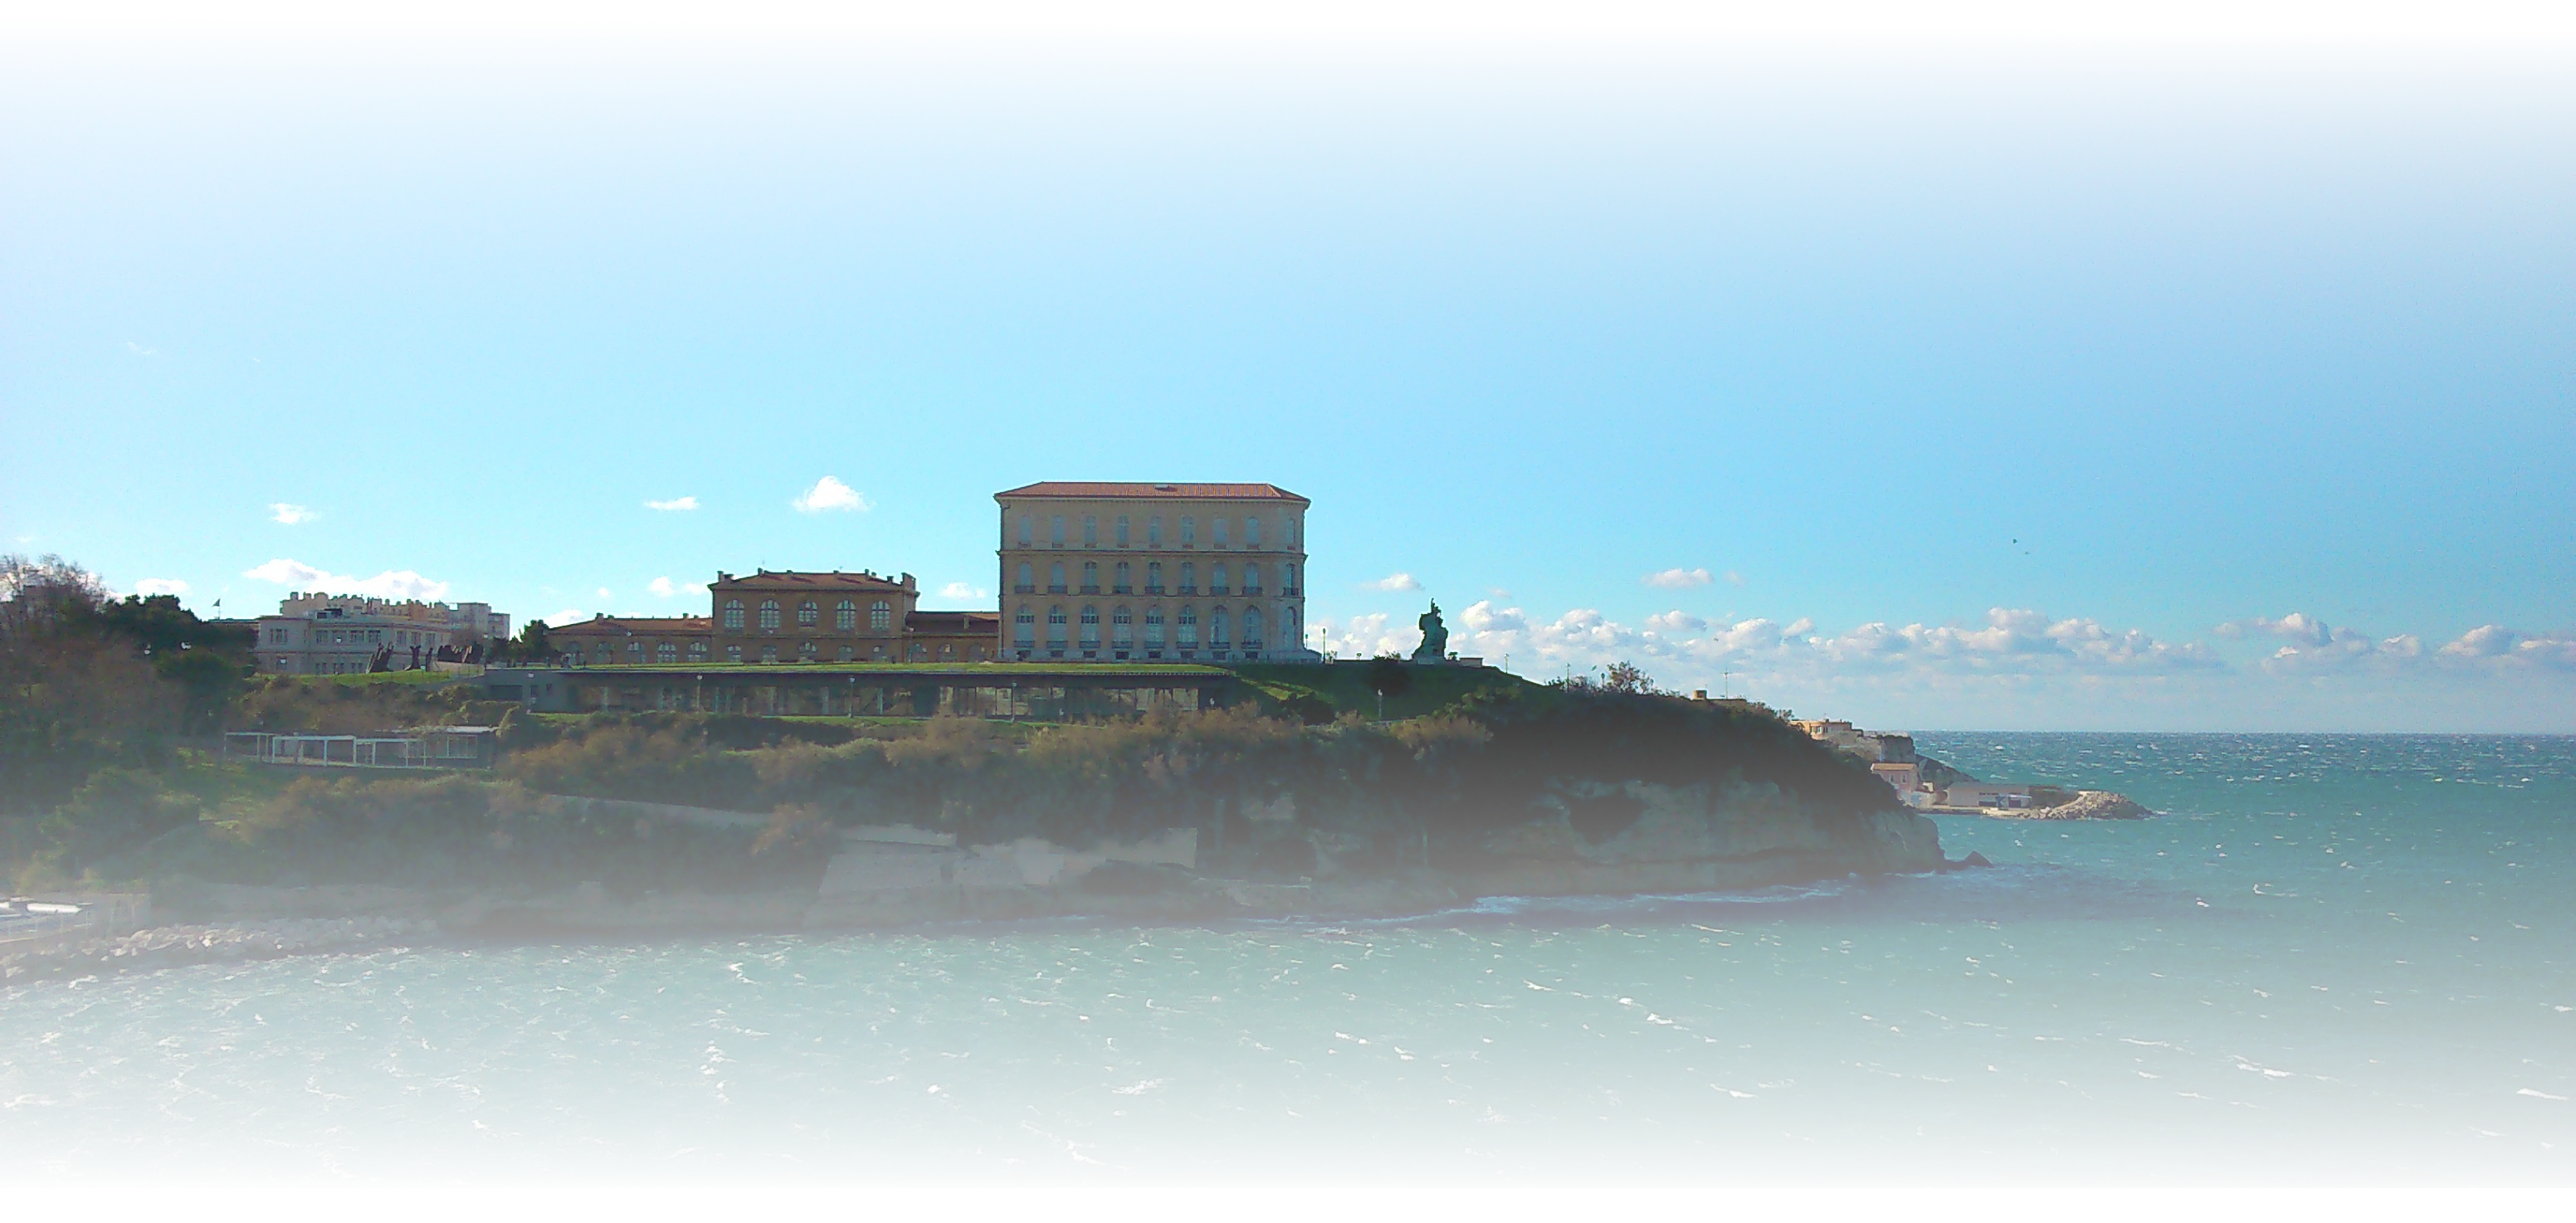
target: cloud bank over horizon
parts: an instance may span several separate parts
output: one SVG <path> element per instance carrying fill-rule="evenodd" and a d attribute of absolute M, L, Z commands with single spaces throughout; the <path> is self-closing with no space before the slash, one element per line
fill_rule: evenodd
<path fill-rule="evenodd" d="M 1450 615 L 1450 650 L 1537 680 L 1599 672 L 1615 662 L 1634 662 L 1668 689 L 1726 691 L 1812 712 L 1898 725 L 2012 729 L 2146 728 L 2150 722 L 2174 729 L 2401 729 L 2429 695 L 2460 725 L 2477 726 L 2481 694 L 2539 702 L 2556 729 L 2576 729 L 2576 633 L 2482 625 L 2430 650 L 2413 633 L 2373 637 L 2300 612 L 2226 622 L 2210 630 L 2217 641 L 2253 647 L 2247 658 L 2205 641 L 2168 641 L 2086 617 L 2053 617 L 2034 609 L 1993 607 L 1977 623 L 1863 623 L 1828 632 L 1810 618 L 1714 619 L 1676 609 L 1627 624 L 1590 608 L 1569 609 L 1550 618 L 1488 599 Z M 1309 642 L 1345 658 L 1411 653 L 1421 634 L 1402 617 L 1373 613 L 1313 623 Z"/>

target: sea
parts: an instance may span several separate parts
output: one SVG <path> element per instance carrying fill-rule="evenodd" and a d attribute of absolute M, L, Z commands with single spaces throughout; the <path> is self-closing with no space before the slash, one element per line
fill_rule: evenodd
<path fill-rule="evenodd" d="M 991 1185 L 2569 1185 L 2576 1169 L 2576 741 L 2563 736 L 1920 734 L 1921 748 L 1977 775 L 2119 790 L 2161 813 L 2143 821 L 2066 823 L 1938 816 L 1945 850 L 1995 865 L 1940 875 L 1851 879 L 1753 894 L 1498 900 L 1402 920 L 1174 928 L 1058 922 L 859 934 L 417 946 L 45 981 L 0 990 L 0 1180 L 99 1185 L 153 1178 L 319 1182 Z"/>

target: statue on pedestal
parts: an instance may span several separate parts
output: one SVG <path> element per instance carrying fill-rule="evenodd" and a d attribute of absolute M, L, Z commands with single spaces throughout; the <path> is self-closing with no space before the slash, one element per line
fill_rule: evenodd
<path fill-rule="evenodd" d="M 1440 664 L 1446 662 L 1448 634 L 1435 599 L 1425 614 L 1418 618 L 1417 624 L 1422 633 L 1422 642 L 1413 653 L 1412 661 L 1418 664 Z"/>

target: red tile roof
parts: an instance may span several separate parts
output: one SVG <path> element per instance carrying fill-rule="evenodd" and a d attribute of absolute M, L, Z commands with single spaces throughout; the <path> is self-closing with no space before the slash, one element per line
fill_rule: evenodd
<path fill-rule="evenodd" d="M 712 630 L 712 618 L 705 616 L 650 617 L 598 616 L 593 618 L 549 627 L 550 635 L 577 632 L 640 634 L 674 634 L 707 633 Z"/>
<path fill-rule="evenodd" d="M 1033 484 L 995 494 L 997 500 L 1007 497 L 1033 497 L 1123 499 L 1187 498 L 1198 499 L 1279 500 L 1311 505 L 1308 499 L 1268 483 L 1183 483 L 1067 482 L 1052 481 Z"/>
<path fill-rule="evenodd" d="M 830 589 L 855 589 L 897 591 L 905 589 L 899 581 L 878 575 L 863 573 L 782 571 L 778 572 L 758 572 L 748 575 L 723 575 L 710 586 L 718 588 L 747 587 L 788 587 Z"/>

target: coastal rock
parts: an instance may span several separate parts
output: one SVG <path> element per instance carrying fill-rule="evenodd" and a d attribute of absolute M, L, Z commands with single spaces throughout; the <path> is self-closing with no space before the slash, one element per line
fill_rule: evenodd
<path fill-rule="evenodd" d="M 2068 802 L 2052 806 L 1990 812 L 2003 817 L 2048 820 L 2097 820 L 2145 818 L 2156 813 L 2136 802 L 2118 793 L 2096 790 L 2081 790 Z"/>
<path fill-rule="evenodd" d="M 122 936 L 59 944 L 37 951 L 0 956 L 0 979 L 11 983 L 129 969 L 163 968 L 194 963 L 253 960 L 320 952 L 359 950 L 437 936 L 439 929 L 433 922 L 379 917 L 349 917 L 153 927 Z"/>

